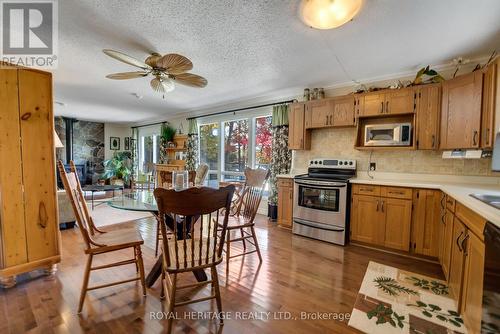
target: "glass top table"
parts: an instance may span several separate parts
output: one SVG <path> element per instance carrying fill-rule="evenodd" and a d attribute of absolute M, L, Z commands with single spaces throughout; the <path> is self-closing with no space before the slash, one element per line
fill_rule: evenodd
<path fill-rule="evenodd" d="M 133 211 L 151 212 L 153 213 L 158 211 L 158 207 L 152 190 L 139 190 L 131 193 L 125 194 L 121 197 L 114 198 L 108 201 L 108 205 L 114 208 Z"/>

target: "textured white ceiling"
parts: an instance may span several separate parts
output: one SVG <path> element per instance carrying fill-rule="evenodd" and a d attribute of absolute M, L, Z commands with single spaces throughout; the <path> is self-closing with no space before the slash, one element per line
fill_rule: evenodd
<path fill-rule="evenodd" d="M 186 112 L 191 112 L 258 98 L 298 95 L 305 86 L 327 86 L 347 82 L 352 78 L 360 80 L 414 70 L 424 64 L 444 64 L 459 55 L 470 57 L 483 56 L 500 47 L 500 0 L 366 0 L 360 14 L 351 22 L 337 29 L 324 31 L 307 28 L 299 19 L 297 13 L 299 1 L 265 0 L 176 0 L 155 0 L 143 1 L 121 0 L 59 0 L 59 68 L 54 72 L 56 100 L 66 103 L 66 107 L 56 106 L 56 114 L 94 120 L 117 122 L 142 122 Z M 180 53 L 191 59 L 194 65 L 193 72 L 208 78 L 208 86 L 202 90 L 178 85 L 175 91 L 162 96 L 152 91 L 147 78 L 119 81 L 106 79 L 105 74 L 136 70 L 101 53 L 104 47 L 118 50 L 144 60 L 150 50 L 162 53 Z M 335 57 L 342 62 L 348 75 L 341 68 Z M 144 96 L 141 100 L 136 99 L 131 92 Z"/>

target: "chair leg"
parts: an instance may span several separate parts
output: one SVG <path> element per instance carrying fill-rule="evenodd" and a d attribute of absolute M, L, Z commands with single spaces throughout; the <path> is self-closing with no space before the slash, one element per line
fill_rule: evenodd
<path fill-rule="evenodd" d="M 240 233 L 242 238 L 243 246 L 244 251 L 246 251 L 246 242 L 244 238 L 245 237 L 243 229 L 244 228 L 240 228 Z"/>
<path fill-rule="evenodd" d="M 155 253 L 155 257 L 159 256 L 158 255 L 159 242 L 160 236 L 160 222 L 161 221 L 157 220 L 157 225 L 156 238 Z"/>
<path fill-rule="evenodd" d="M 85 299 L 90 275 L 90 270 L 92 263 L 93 258 L 93 254 L 89 254 L 87 259 L 82 286 L 79 303 L 78 312 L 79 313 L 81 313 Z"/>
<path fill-rule="evenodd" d="M 147 292 L 146 291 L 145 274 L 143 260 L 142 255 L 141 246 L 136 246 L 134 248 L 137 255 L 137 260 L 136 265 L 138 265 L 139 269 L 140 278 L 143 291 L 143 295 L 146 296 Z"/>
<path fill-rule="evenodd" d="M 135 261 L 136 273 L 139 273 L 138 260 L 137 254 L 137 250 L 135 246 L 134 249 L 134 258 L 136 262 Z"/>
<path fill-rule="evenodd" d="M 163 270 L 163 269 L 162 267 L 161 282 L 161 288 L 160 299 L 164 299 L 165 297 L 165 290 L 164 286 L 165 280 L 165 274 Z"/>
<path fill-rule="evenodd" d="M 254 226 L 249 227 L 251 228 L 252 235 L 255 245 L 256 250 L 259 258 L 260 262 L 262 262 L 262 258 L 260 250 L 258 243 L 258 242 L 255 231 Z"/>
<path fill-rule="evenodd" d="M 229 277 L 229 269 L 230 251 L 230 231 L 227 231 L 226 252 L 226 282 L 228 281 Z"/>
<path fill-rule="evenodd" d="M 169 297 L 168 316 L 169 316 L 167 328 L 167 333 L 170 334 L 172 329 L 173 317 L 173 313 L 175 306 L 175 293 L 177 282 L 177 274 L 174 273 L 172 283 L 171 292 L 169 295 L 170 299 Z"/>
<path fill-rule="evenodd" d="M 212 287 L 214 288 L 215 292 L 216 302 L 220 320 L 220 325 L 223 325 L 223 318 L 221 314 L 222 312 L 222 304 L 219 285 L 218 276 L 217 270 L 215 266 L 212 266 L 211 269 Z"/>

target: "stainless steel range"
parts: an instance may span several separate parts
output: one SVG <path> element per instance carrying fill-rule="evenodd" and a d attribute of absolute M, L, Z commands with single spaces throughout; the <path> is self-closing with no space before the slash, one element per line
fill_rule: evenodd
<path fill-rule="evenodd" d="M 345 245 L 348 240 L 348 219 L 349 215 L 348 196 L 350 196 L 350 188 L 349 179 L 356 175 L 356 161 L 345 159 L 314 159 L 309 162 L 308 174 L 299 175 L 294 178 L 294 184 L 293 233 L 341 245 Z"/>

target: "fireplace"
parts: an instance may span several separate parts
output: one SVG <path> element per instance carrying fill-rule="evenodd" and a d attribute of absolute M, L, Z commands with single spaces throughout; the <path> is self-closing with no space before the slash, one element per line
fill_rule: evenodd
<path fill-rule="evenodd" d="M 79 165 L 75 165 L 76 171 L 79 179 L 82 185 L 82 186 L 88 184 L 87 179 L 86 166 L 83 164 L 77 164 Z M 57 173 L 57 184 L 60 189 L 64 188 L 62 181 L 60 177 L 59 170 Z M 67 172 L 70 172 L 70 165 L 68 164 L 64 164 L 64 167 Z"/>

